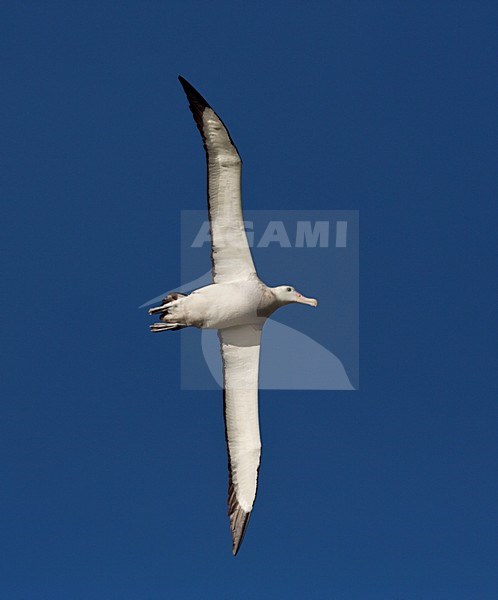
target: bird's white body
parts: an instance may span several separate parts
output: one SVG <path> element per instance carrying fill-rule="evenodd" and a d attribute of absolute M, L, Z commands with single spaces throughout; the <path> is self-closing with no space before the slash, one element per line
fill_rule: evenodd
<path fill-rule="evenodd" d="M 252 279 L 243 281 L 235 281 L 230 283 L 214 284 L 196 290 L 189 295 L 172 302 L 165 321 L 168 322 L 209 329 L 223 329 L 234 326 L 260 322 L 261 318 L 258 315 L 258 308 L 263 302 L 265 287 L 259 280 Z"/>

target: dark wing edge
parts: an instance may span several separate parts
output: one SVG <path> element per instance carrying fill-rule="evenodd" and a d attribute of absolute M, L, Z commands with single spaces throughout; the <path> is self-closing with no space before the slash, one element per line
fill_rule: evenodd
<path fill-rule="evenodd" d="M 181 76 L 177 76 L 181 84 L 189 102 L 189 106 L 201 135 L 206 153 L 207 157 L 209 153 L 206 143 L 202 117 L 203 113 L 206 108 L 211 108 L 223 126 L 231 143 L 238 155 L 240 160 L 240 155 L 227 127 L 219 116 L 205 99 L 186 79 Z"/>
<path fill-rule="evenodd" d="M 189 107 L 200 132 L 203 140 L 205 139 L 203 128 L 202 115 L 206 107 L 207 108 L 211 108 L 207 101 L 203 97 L 190 83 L 181 76 L 178 77 L 189 102 Z"/>
<path fill-rule="evenodd" d="M 232 550 L 233 556 L 236 556 L 242 543 L 249 521 L 252 512 L 245 512 L 240 506 L 236 498 L 235 490 L 231 478 L 231 474 L 229 471 L 228 507 L 228 514 L 230 521 L 230 525 L 232 537 Z"/>

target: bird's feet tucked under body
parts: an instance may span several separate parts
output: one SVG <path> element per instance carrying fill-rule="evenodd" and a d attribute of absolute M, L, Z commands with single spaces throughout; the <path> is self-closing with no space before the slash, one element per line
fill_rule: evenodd
<path fill-rule="evenodd" d="M 177 303 L 179 299 L 186 296 L 175 291 L 164 298 L 160 306 L 149 309 L 149 314 L 151 315 L 160 314 L 159 318 L 161 322 L 150 325 L 150 331 L 153 332 L 172 331 L 180 329 L 186 326 L 186 325 L 174 321 L 171 317 L 170 310 Z"/>

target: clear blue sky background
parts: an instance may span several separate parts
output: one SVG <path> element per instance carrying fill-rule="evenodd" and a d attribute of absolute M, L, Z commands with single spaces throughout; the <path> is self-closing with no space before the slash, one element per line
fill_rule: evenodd
<path fill-rule="evenodd" d="M 214 598 L 421 599 L 495 599 L 498 593 L 497 540 L 496 338 L 493 325 L 495 294 L 496 148 L 496 2 L 351 2 L 305 3 L 31 2 L 2 3 L 0 50 L 2 65 L 1 205 L 2 319 L 0 598 L 9 600 Z M 136 306 L 179 280 L 179 209 L 203 207 L 205 178 L 200 144 L 176 75 L 189 78 L 222 114 L 245 159 L 245 203 L 253 209 L 360 209 L 360 392 L 264 393 L 261 403 L 264 454 L 257 505 L 240 555 L 233 560 L 225 511 L 227 478 L 221 400 L 216 392 L 179 392 L 179 335 L 150 336 L 147 316 Z"/>

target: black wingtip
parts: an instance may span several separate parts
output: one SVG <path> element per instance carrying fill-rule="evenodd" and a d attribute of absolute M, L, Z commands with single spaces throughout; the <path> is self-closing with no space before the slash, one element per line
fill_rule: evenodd
<path fill-rule="evenodd" d="M 181 76 L 177 76 L 186 94 L 190 104 L 191 108 L 201 112 L 206 108 L 211 108 L 209 104 L 205 99 L 186 79 Z"/>
<path fill-rule="evenodd" d="M 206 108 L 214 112 L 213 108 L 210 105 L 205 99 L 186 79 L 181 76 L 177 76 L 187 97 L 189 103 L 189 107 L 200 132 L 202 138 L 204 142 L 204 146 L 207 153 L 206 140 L 204 131 L 203 114 Z M 223 126 L 236 153 L 238 154 L 237 149 L 232 139 L 228 130 L 219 116 L 215 112 L 216 117 Z M 238 157 L 240 161 L 240 155 Z"/>
<path fill-rule="evenodd" d="M 232 553 L 234 557 L 238 554 L 241 545 L 244 538 L 251 514 L 251 512 L 245 514 L 245 519 L 243 524 L 242 529 L 237 538 L 233 539 L 232 549 Z"/>
<path fill-rule="evenodd" d="M 233 556 L 236 556 L 239 550 L 245 535 L 251 514 L 251 512 L 245 512 L 236 501 L 235 506 L 231 508 L 229 512 L 231 532 L 232 534 L 232 552 Z"/>

